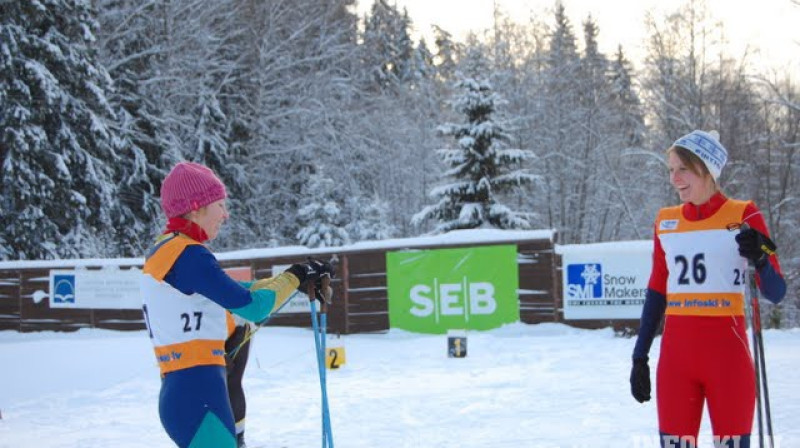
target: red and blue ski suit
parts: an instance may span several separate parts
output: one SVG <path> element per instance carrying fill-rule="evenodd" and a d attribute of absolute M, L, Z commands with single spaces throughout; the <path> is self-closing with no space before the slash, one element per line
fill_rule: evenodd
<path fill-rule="evenodd" d="M 698 206 L 690 203 L 661 209 L 655 223 L 653 265 L 633 358 L 646 359 L 661 318 L 666 314 L 656 378 L 656 395 L 662 447 L 668 441 L 697 440 L 703 408 L 706 402 L 715 439 L 723 443 L 739 442 L 740 447 L 748 447 L 755 405 L 755 374 L 746 332 L 745 311 L 745 278 L 746 260 L 739 255 L 734 232 L 727 229 L 728 225 L 745 223 L 766 236 L 768 232 L 762 214 L 752 202 L 729 199 L 717 192 L 707 203 Z M 768 263 L 757 272 L 757 282 L 764 297 L 775 303 L 782 299 L 786 288 L 776 255 L 771 255 Z"/>

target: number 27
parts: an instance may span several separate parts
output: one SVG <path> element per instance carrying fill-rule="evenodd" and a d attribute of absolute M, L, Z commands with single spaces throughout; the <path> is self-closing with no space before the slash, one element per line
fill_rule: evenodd
<path fill-rule="evenodd" d="M 182 313 L 181 316 L 184 322 L 184 326 L 183 331 L 188 332 L 192 331 L 191 324 L 191 316 L 187 313 Z M 200 329 L 201 326 L 202 312 L 194 312 L 193 314 L 195 318 L 196 322 L 194 330 L 196 331 Z"/>

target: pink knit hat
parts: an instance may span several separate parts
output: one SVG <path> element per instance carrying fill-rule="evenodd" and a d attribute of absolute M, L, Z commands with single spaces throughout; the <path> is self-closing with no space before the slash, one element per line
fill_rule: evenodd
<path fill-rule="evenodd" d="M 161 187 L 161 206 L 168 218 L 180 216 L 227 197 L 225 186 L 212 170 L 200 164 L 189 162 L 180 162 L 174 166 L 164 180 Z"/>

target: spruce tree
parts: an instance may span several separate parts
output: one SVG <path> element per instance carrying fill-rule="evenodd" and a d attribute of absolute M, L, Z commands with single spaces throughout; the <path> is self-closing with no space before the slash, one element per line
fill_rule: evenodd
<path fill-rule="evenodd" d="M 156 16 L 156 3 L 144 4 L 137 0 L 100 0 L 98 8 L 98 20 L 101 31 L 98 41 L 100 45 L 100 57 L 115 82 L 115 89 L 109 98 L 116 112 L 118 129 L 121 141 L 119 156 L 125 163 L 115 164 L 114 169 L 119 199 L 112 213 L 115 227 L 124 230 L 115 241 L 117 256 L 140 256 L 152 242 L 154 234 L 160 230 L 159 220 L 163 219 L 159 200 L 161 183 L 171 167 L 182 158 L 178 147 L 165 141 L 161 112 L 156 99 L 145 85 L 148 79 L 157 76 L 157 62 L 161 48 L 157 42 L 158 29 L 161 25 Z"/>
<path fill-rule="evenodd" d="M 358 196 L 346 201 L 350 216 L 345 229 L 350 237 L 354 241 L 379 240 L 391 238 L 397 233 L 397 229 L 390 223 L 390 207 L 386 200 L 382 200 L 376 193 L 370 197 Z"/>
<path fill-rule="evenodd" d="M 370 81 L 382 88 L 387 88 L 406 81 L 412 77 L 413 44 L 410 34 L 411 21 L 406 10 L 400 12 L 396 6 L 389 4 L 387 0 L 376 0 L 371 9 L 371 14 L 365 19 L 365 30 L 363 36 L 365 50 L 366 66 L 370 68 L 372 77 Z"/>
<path fill-rule="evenodd" d="M 544 65 L 542 85 L 543 107 L 540 148 L 544 166 L 546 219 L 543 224 L 550 228 L 556 229 L 563 240 L 571 243 L 578 242 L 579 233 L 577 217 L 584 212 L 579 209 L 579 195 L 575 193 L 579 188 L 580 176 L 583 176 L 581 140 L 575 137 L 582 133 L 584 125 L 580 95 L 580 59 L 574 33 L 563 4 L 557 3 L 555 11 L 555 25 L 547 40 L 547 48 L 544 55 Z"/>
<path fill-rule="evenodd" d="M 305 200 L 297 213 L 297 219 L 301 228 L 296 235 L 300 244 L 312 248 L 341 246 L 350 243 L 350 237 L 345 227 L 345 217 L 340 205 L 342 201 L 338 200 L 334 182 L 318 169 L 317 174 L 311 177 L 309 182 L 304 187 L 303 196 Z"/>
<path fill-rule="evenodd" d="M 438 26 L 433 25 L 435 53 L 434 60 L 439 76 L 449 81 L 454 79 L 457 63 L 458 55 L 460 51 L 459 44 L 453 40 L 452 34 Z"/>
<path fill-rule="evenodd" d="M 0 3 L 0 139 L 2 150 L 2 167 L 0 173 L 0 188 L 3 212 L 0 221 L 9 249 L 8 258 L 29 259 L 109 255 L 114 230 L 109 210 L 117 198 L 110 163 L 118 163 L 116 154 L 117 136 L 108 123 L 115 115 L 106 97 L 111 88 L 111 81 L 105 69 L 98 63 L 94 46 L 96 23 L 89 2 L 62 0 L 27 0 Z"/>
<path fill-rule="evenodd" d="M 633 147 L 641 145 L 643 141 L 645 128 L 643 106 L 638 94 L 634 88 L 633 77 L 634 70 L 625 55 L 622 46 L 619 46 L 610 65 L 611 99 L 612 108 L 616 109 L 614 116 L 619 120 L 617 128 L 623 136 L 623 144 L 629 147 Z"/>
<path fill-rule="evenodd" d="M 418 82 L 433 79 L 435 74 L 435 70 L 434 57 L 423 38 L 415 48 L 413 54 L 411 76 L 413 80 Z"/>
<path fill-rule="evenodd" d="M 437 151 L 448 168 L 445 173 L 453 182 L 436 187 L 429 193 L 438 202 L 427 206 L 412 218 L 412 223 L 417 226 L 429 219 L 435 220 L 435 234 L 456 229 L 467 229 L 484 227 L 506 229 L 528 229 L 530 214 L 513 211 L 501 202 L 504 194 L 517 187 L 531 183 L 536 177 L 520 169 L 522 161 L 531 157 L 530 151 L 505 147 L 511 139 L 503 124 L 494 120 L 492 116 L 502 102 L 498 94 L 494 93 L 489 82 L 466 76 L 455 85 L 462 93 L 453 103 L 454 109 L 467 116 L 466 124 L 446 124 L 438 128 L 442 135 L 451 136 L 457 141 L 457 148 L 443 149 Z"/>

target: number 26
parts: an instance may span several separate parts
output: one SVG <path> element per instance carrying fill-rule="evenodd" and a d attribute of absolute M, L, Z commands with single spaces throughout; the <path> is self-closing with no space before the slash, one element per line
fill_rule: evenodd
<path fill-rule="evenodd" d="M 704 253 L 697 253 L 692 259 L 691 265 L 690 267 L 687 257 L 681 255 L 675 256 L 675 263 L 680 266 L 680 271 L 678 277 L 678 283 L 684 285 L 690 283 L 689 276 L 689 271 L 691 267 L 691 276 L 696 284 L 701 284 L 705 282 L 707 275 L 706 268 L 704 262 Z"/>

